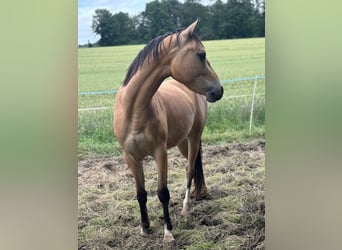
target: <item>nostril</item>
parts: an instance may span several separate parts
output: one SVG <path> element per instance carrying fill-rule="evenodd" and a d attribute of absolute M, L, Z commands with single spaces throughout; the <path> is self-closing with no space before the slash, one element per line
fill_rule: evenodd
<path fill-rule="evenodd" d="M 207 92 L 206 97 L 207 97 L 207 101 L 212 102 L 214 102 L 221 99 L 223 95 L 224 89 L 222 85 L 220 86 L 215 87 L 217 88 L 211 89 L 211 90 Z"/>

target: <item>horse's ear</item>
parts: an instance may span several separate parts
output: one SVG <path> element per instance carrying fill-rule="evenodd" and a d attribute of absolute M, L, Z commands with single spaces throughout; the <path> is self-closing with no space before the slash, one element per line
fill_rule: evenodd
<path fill-rule="evenodd" d="M 196 21 L 195 21 L 191 24 L 185 29 L 184 29 L 182 33 L 182 37 L 186 38 L 186 39 L 191 36 L 192 36 L 192 35 L 195 31 L 195 30 L 198 25 L 200 19 L 198 17 Z"/>

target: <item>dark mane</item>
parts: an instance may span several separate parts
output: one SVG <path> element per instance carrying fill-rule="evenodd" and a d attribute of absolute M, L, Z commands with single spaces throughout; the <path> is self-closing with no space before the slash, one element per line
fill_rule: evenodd
<path fill-rule="evenodd" d="M 158 61 L 159 55 L 159 50 L 162 44 L 162 42 L 166 37 L 175 33 L 177 34 L 177 44 L 179 40 L 179 35 L 183 29 L 180 29 L 175 32 L 171 32 L 167 33 L 164 35 L 159 36 L 150 41 L 138 54 L 129 67 L 124 81 L 123 82 L 123 86 L 126 86 L 131 79 L 142 65 L 146 59 L 150 61 L 152 59 L 156 62 Z M 199 41 L 200 41 L 199 37 L 195 34 L 193 34 L 193 38 Z"/>

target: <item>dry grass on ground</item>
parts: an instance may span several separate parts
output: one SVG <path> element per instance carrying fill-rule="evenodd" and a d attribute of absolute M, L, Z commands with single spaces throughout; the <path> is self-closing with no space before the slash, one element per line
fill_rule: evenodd
<path fill-rule="evenodd" d="M 170 216 L 174 227 L 173 232 L 175 243 L 171 245 L 163 242 L 163 227 L 162 208 L 156 194 L 157 186 L 157 178 L 155 162 L 149 156 L 144 162 L 146 189 L 148 193 L 148 199 L 147 206 L 151 223 L 151 232 L 146 238 L 139 235 L 140 212 L 136 197 L 134 181 L 129 171 L 120 157 L 104 159 L 83 159 L 79 161 L 78 171 L 79 191 L 79 225 L 79 249 L 163 249 L 167 248 L 178 249 L 264 249 L 264 241 L 265 227 L 264 216 L 265 212 L 264 199 L 265 171 L 264 140 L 260 139 L 245 143 L 237 143 L 217 145 L 203 145 L 203 163 L 207 186 L 210 195 L 208 199 L 198 201 L 192 200 L 189 216 L 181 216 L 182 202 L 184 197 L 186 180 L 185 175 L 185 161 L 176 149 L 169 151 L 169 162 L 168 185 L 171 197 L 170 204 Z"/>

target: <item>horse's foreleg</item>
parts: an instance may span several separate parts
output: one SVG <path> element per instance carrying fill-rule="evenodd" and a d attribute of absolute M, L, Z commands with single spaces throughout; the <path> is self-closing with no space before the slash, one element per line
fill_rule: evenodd
<path fill-rule="evenodd" d="M 146 204 L 147 202 L 147 193 L 145 189 L 145 184 L 143 167 L 141 162 L 137 162 L 133 157 L 125 153 L 124 156 L 125 161 L 129 168 L 135 180 L 137 196 L 137 199 L 139 204 L 141 215 L 141 234 L 144 235 L 148 233 L 148 230 L 150 226 L 150 224 L 148 216 Z"/>
<path fill-rule="evenodd" d="M 174 239 L 171 232 L 172 228 L 172 225 L 169 214 L 169 204 L 170 196 L 169 191 L 167 187 L 167 171 L 168 167 L 167 156 L 167 151 L 166 147 L 162 147 L 161 149 L 157 150 L 154 156 L 155 159 L 157 163 L 158 173 L 158 197 L 161 203 L 162 203 L 164 218 L 165 225 L 164 226 L 164 241 L 173 241 Z"/>

